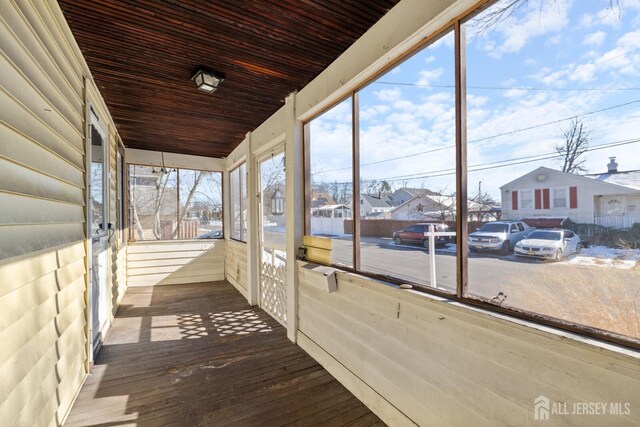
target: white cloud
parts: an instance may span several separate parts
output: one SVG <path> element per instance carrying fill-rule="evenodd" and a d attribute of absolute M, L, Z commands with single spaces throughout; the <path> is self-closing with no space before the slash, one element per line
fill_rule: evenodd
<path fill-rule="evenodd" d="M 392 88 L 394 89 L 383 89 L 379 91 L 374 93 L 377 98 L 382 101 L 392 101 L 400 99 L 401 93 L 400 89 L 396 88 Z"/>
<path fill-rule="evenodd" d="M 619 26 L 621 22 L 621 13 L 617 7 L 613 6 L 601 10 L 597 13 L 596 18 L 596 22 L 602 25 L 611 26 Z"/>
<path fill-rule="evenodd" d="M 419 85 L 430 86 L 441 77 L 445 70 L 441 68 L 429 70 L 423 70 L 418 73 L 418 79 L 417 84 Z"/>
<path fill-rule="evenodd" d="M 509 98 L 513 98 L 518 97 L 526 93 L 526 90 L 518 89 L 510 89 L 506 91 L 505 91 L 503 95 L 504 97 Z"/>
<path fill-rule="evenodd" d="M 588 61 L 581 63 L 576 62 L 567 64 L 554 71 L 548 67 L 544 67 L 534 74 L 526 76 L 546 85 L 558 87 L 566 86 L 567 81 L 586 83 L 596 81 L 602 74 L 609 73 L 608 80 L 616 77 L 616 73 L 624 75 L 640 75 L 640 31 L 632 31 L 621 36 L 616 43 L 616 47 L 600 54 L 593 50 L 586 53 L 582 58 L 588 58 Z"/>
<path fill-rule="evenodd" d="M 606 37 L 606 33 L 603 31 L 596 31 L 596 32 L 589 34 L 584 38 L 583 43 L 583 44 L 591 46 L 601 46 L 604 41 Z"/>
<path fill-rule="evenodd" d="M 387 105 L 375 105 L 371 106 L 368 106 L 363 109 L 361 109 L 360 114 L 360 119 L 363 121 L 370 120 L 383 114 L 389 111 L 390 107 Z"/>
<path fill-rule="evenodd" d="M 580 26 L 588 28 L 599 26 L 605 26 L 616 27 L 621 24 L 621 18 L 623 9 L 616 6 L 614 1 L 611 6 L 600 10 L 595 14 L 583 14 L 580 20 Z M 625 9 L 628 5 L 624 5 Z"/>
<path fill-rule="evenodd" d="M 558 45 L 560 44 L 562 40 L 562 36 L 559 34 L 558 34 L 547 39 L 546 45 Z"/>
<path fill-rule="evenodd" d="M 507 53 L 519 52 L 531 38 L 557 33 L 568 25 L 568 11 L 571 5 L 572 0 L 563 0 L 556 2 L 529 2 L 524 12 L 518 16 L 512 16 L 496 24 L 494 31 L 500 34 L 502 40 L 497 44 L 493 42 L 485 42 L 483 48 L 491 57 L 498 58 Z M 553 44 L 558 42 L 557 35 L 549 37 L 548 42 Z"/>

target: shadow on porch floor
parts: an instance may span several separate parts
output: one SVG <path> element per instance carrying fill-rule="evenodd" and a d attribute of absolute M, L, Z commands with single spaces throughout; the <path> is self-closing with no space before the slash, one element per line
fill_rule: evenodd
<path fill-rule="evenodd" d="M 77 400 L 65 426 L 80 426 L 239 425 L 279 426 L 284 425 L 384 425 L 376 416 L 301 349 L 287 340 L 285 329 L 262 310 L 249 306 L 239 293 L 227 282 L 200 284 L 129 288 L 93 369 Z"/>

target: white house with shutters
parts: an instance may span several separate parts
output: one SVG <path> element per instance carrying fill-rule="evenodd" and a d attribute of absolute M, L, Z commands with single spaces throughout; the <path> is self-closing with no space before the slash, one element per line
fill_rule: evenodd
<path fill-rule="evenodd" d="M 616 160 L 612 158 L 608 166 L 608 172 L 602 174 L 580 175 L 567 173 L 544 167 L 540 167 L 500 187 L 502 203 L 502 219 L 516 219 L 526 217 L 567 217 L 575 223 L 592 223 L 619 228 L 626 228 L 640 222 L 640 171 L 618 172 Z"/>

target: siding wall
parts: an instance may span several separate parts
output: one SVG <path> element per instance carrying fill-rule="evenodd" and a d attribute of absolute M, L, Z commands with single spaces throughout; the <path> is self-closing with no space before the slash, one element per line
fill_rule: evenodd
<path fill-rule="evenodd" d="M 89 75 L 86 65 L 55 0 L 0 0 L 0 424 L 4 426 L 60 425 L 86 375 L 86 325 L 85 316 L 87 279 L 86 272 L 85 219 L 85 97 L 98 109 L 101 118 L 112 131 L 108 113 Z M 126 280 L 117 268 L 113 268 L 121 290 Z M 114 258 L 122 257 L 115 251 Z"/>
<path fill-rule="evenodd" d="M 192 241 L 170 241 L 129 243 L 127 250 L 127 286 L 148 286 L 207 282 L 225 280 L 224 266 L 225 258 L 225 240 L 210 241 L 204 240 L 194 240 Z"/>
<path fill-rule="evenodd" d="M 544 425 L 607 426 L 636 426 L 640 422 L 640 395 L 640 358 L 637 353 L 614 351 L 517 323 L 449 302 L 418 295 L 351 274 L 338 273 L 338 291 L 330 294 L 315 286 L 308 269 L 299 268 L 299 325 L 298 344 L 309 353 L 390 425 L 432 425 L 466 426 L 473 419 L 476 426 L 533 425 L 533 401 L 542 394 L 552 401 L 566 401 L 570 411 L 572 402 L 629 402 L 632 408 L 629 416 L 552 416 Z"/>
<path fill-rule="evenodd" d="M 502 187 L 502 219 L 515 219 L 526 217 L 546 216 L 569 217 L 572 221 L 580 223 L 593 223 L 594 215 L 597 211 L 594 200 L 597 195 L 613 195 L 632 194 L 638 192 L 631 189 L 627 189 L 596 180 L 567 174 L 549 169 L 540 170 L 537 169 Z M 568 188 L 573 186 L 577 187 L 577 209 L 563 208 L 535 209 L 535 202 L 531 208 L 525 209 L 519 204 L 518 209 L 513 211 L 512 193 L 517 190 L 520 198 L 523 190 L 549 189 L 549 197 L 553 198 L 553 188 L 567 188 L 567 206 L 569 202 L 569 195 Z M 538 181 L 537 176 L 543 173 L 547 178 L 542 182 Z"/>
<path fill-rule="evenodd" d="M 247 271 L 247 247 L 246 243 L 238 242 L 234 240 L 226 240 L 225 272 L 227 280 L 236 287 L 245 298 L 247 297 L 247 288 L 248 284 Z"/>

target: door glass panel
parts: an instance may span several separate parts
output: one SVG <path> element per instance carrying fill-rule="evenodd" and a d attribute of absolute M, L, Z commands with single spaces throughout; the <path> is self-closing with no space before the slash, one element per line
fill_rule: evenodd
<path fill-rule="evenodd" d="M 280 153 L 260 163 L 259 171 L 260 175 L 261 211 L 260 219 L 261 243 L 260 287 L 261 306 L 282 324 L 286 325 L 286 268 L 285 190 L 285 173 L 284 166 L 285 162 L 284 153 Z"/>
<path fill-rule="evenodd" d="M 108 205 L 107 198 L 107 181 L 106 166 L 107 157 L 106 150 L 107 146 L 106 131 L 99 127 L 99 121 L 91 123 L 90 130 L 91 146 L 89 147 L 90 165 L 90 196 L 89 215 L 90 231 L 92 239 L 91 278 L 91 287 L 92 291 L 91 304 L 92 321 L 91 326 L 91 337 L 93 350 L 95 351 L 103 339 L 103 334 L 108 321 L 108 270 L 109 266 L 108 259 L 108 239 L 106 223 L 109 221 L 106 209 Z"/>
<path fill-rule="evenodd" d="M 104 171 L 103 167 L 104 155 L 104 147 L 103 139 L 97 128 L 91 125 L 91 173 L 90 177 L 91 195 L 91 234 L 94 236 L 102 231 L 101 226 L 104 219 Z"/>

